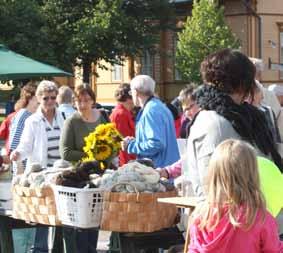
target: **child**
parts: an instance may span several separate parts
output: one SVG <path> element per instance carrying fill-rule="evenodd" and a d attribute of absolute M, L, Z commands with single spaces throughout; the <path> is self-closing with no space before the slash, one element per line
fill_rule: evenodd
<path fill-rule="evenodd" d="M 283 243 L 279 241 L 277 233 L 277 226 L 275 220 L 265 208 L 265 202 L 260 189 L 259 175 L 255 153 L 252 147 L 243 141 L 228 139 L 220 144 L 216 149 L 212 156 L 209 164 L 207 182 L 207 198 L 203 205 L 197 208 L 194 213 L 193 220 L 190 230 L 190 235 L 191 239 L 189 249 L 190 253 L 246 253 L 283 252 Z"/>

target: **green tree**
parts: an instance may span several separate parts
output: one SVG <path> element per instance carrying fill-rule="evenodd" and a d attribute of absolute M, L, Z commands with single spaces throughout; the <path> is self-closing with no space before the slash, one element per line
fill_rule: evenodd
<path fill-rule="evenodd" d="M 23 0 L 19 1 L 5 0 L 0 0 L 0 43 L 6 45 L 12 50 L 14 50 L 20 53 L 33 58 L 39 60 L 49 63 L 53 63 L 54 56 L 52 48 L 52 45 L 48 45 L 47 35 L 44 31 L 44 21 L 41 14 L 40 7 L 36 0 Z"/>
<path fill-rule="evenodd" d="M 84 81 L 88 81 L 92 62 L 98 64 L 103 60 L 108 63 L 122 63 L 123 57 L 132 56 L 137 56 L 145 49 L 154 49 L 158 41 L 160 31 L 171 15 L 168 0 L 82 0 L 78 1 L 72 0 L 0 0 L 0 43 L 5 44 L 13 50 L 38 60 L 58 66 L 68 71 L 72 71 L 73 66 L 78 65 L 83 66 L 84 72 Z"/>
<path fill-rule="evenodd" d="M 184 79 L 198 84 L 201 82 L 200 69 L 200 64 L 207 55 L 217 50 L 225 48 L 233 48 L 238 49 L 240 46 L 240 42 L 234 35 L 226 24 L 224 16 L 224 8 L 219 6 L 215 1 L 209 0 L 195 0 L 193 5 L 192 16 L 188 17 L 183 30 L 178 35 L 179 40 L 177 45 L 176 60 L 176 67 Z"/>
<path fill-rule="evenodd" d="M 103 59 L 104 61 L 112 64 L 116 63 L 120 64 L 125 56 L 136 56 L 145 49 L 153 49 L 158 40 L 158 33 L 163 24 L 167 23 L 166 21 L 170 15 L 168 0 L 85 0 L 81 1 L 61 0 L 49 0 L 44 2 L 43 12 L 47 21 L 47 26 L 48 33 L 52 42 L 55 46 L 56 55 L 64 62 L 74 65 L 83 65 L 84 75 L 83 80 L 88 82 L 91 63 L 97 64 Z"/>

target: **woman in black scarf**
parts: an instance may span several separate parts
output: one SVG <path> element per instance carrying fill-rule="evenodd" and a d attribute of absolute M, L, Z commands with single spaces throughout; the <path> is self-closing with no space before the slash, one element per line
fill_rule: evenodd
<path fill-rule="evenodd" d="M 210 55 L 201 63 L 201 73 L 205 85 L 197 91 L 196 102 L 202 110 L 198 113 L 192 125 L 190 134 L 188 140 L 188 164 L 189 172 L 195 194 L 198 195 L 203 195 L 203 180 L 207 173 L 207 168 L 209 159 L 217 145 L 223 141 L 229 138 L 241 139 L 250 143 L 256 148 L 259 154 L 271 158 L 282 171 L 282 165 L 281 158 L 277 151 L 265 118 L 263 114 L 255 107 L 244 102 L 245 98 L 252 93 L 255 88 L 255 68 L 252 62 L 245 55 L 240 52 L 229 49 L 224 49 Z"/>

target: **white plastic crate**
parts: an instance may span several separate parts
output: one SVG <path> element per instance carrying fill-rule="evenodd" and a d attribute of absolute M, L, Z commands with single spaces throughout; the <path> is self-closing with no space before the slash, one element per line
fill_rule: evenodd
<path fill-rule="evenodd" d="M 97 188 L 85 189 L 75 188 L 60 186 L 53 186 L 55 197 L 56 203 L 56 207 L 58 214 L 59 219 L 63 224 L 81 228 L 96 228 L 100 226 L 100 224 L 102 213 L 102 207 L 103 201 L 102 190 Z"/>

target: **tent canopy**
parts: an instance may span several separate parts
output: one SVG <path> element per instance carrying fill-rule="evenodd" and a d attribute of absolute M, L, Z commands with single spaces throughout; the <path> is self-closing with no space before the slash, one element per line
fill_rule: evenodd
<path fill-rule="evenodd" d="M 23 79 L 35 77 L 59 76 L 72 76 L 72 74 L 50 65 L 48 65 L 32 59 L 16 53 L 8 49 L 4 45 L 0 44 L 0 79 L 5 81 L 10 80 Z"/>

